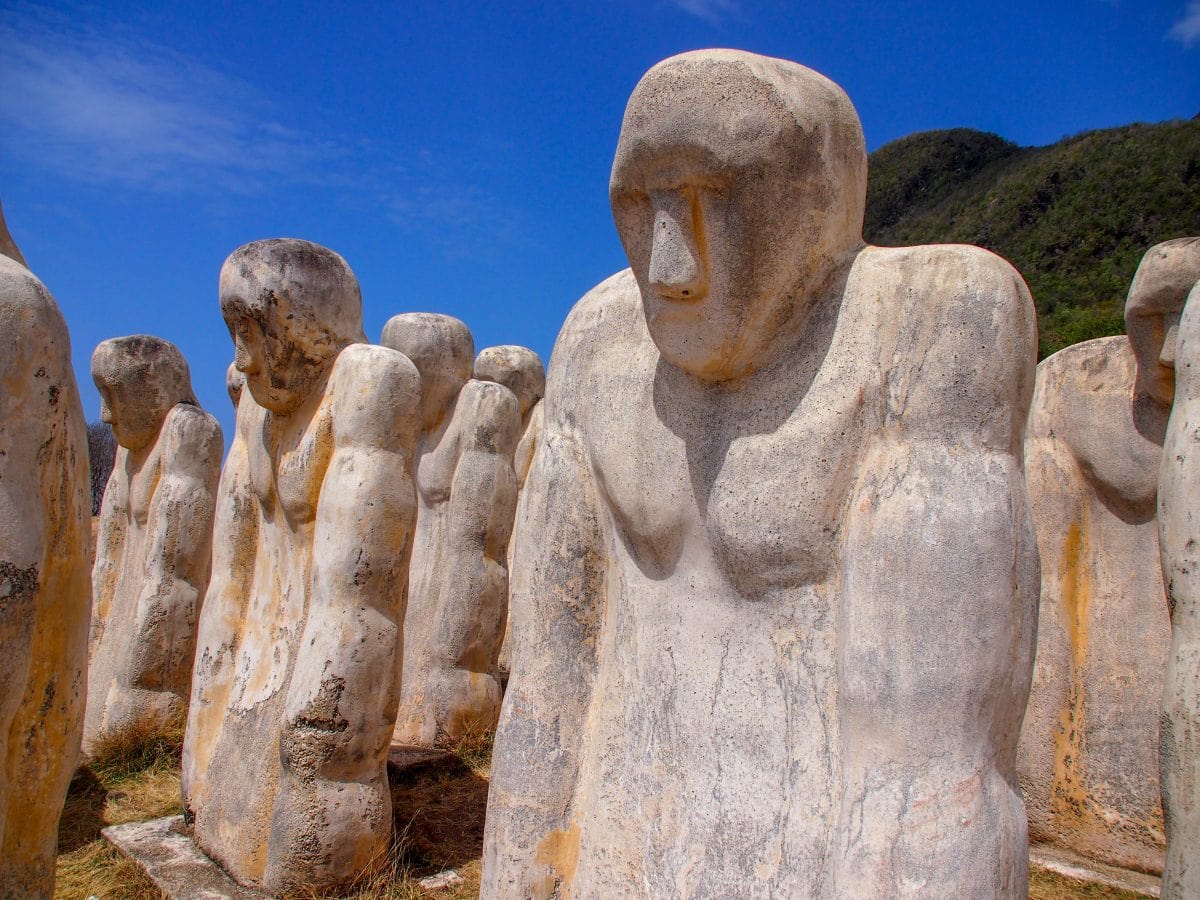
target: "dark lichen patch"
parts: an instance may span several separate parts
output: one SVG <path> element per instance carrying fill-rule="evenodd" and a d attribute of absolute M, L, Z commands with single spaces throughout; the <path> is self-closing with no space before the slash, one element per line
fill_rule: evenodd
<path fill-rule="evenodd" d="M 0 561 L 0 617 L 12 610 L 19 609 L 32 600 L 37 594 L 39 587 L 37 566 L 33 565 L 26 568 L 20 568 L 7 561 Z"/>

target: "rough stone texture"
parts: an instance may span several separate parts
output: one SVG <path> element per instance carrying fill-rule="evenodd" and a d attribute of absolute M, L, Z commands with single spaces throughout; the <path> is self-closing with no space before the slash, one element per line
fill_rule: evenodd
<path fill-rule="evenodd" d="M 424 313 L 396 315 L 384 327 L 381 342 L 411 358 L 421 376 L 421 432 L 416 465 L 418 511 L 411 570 L 400 706 L 394 734 L 396 743 L 426 747 L 443 745 L 480 730 L 495 727 L 502 691 L 493 670 L 500 644 L 507 601 L 506 550 L 514 516 L 516 488 L 512 459 L 520 428 L 518 401 L 503 385 L 471 379 L 474 343 L 467 326 L 454 317 Z"/>
<path fill-rule="evenodd" d="M 103 498 L 92 578 L 93 603 L 83 752 L 90 756 L 99 745 L 182 729 L 186 719 L 199 609 L 209 578 L 215 496 L 224 446 L 221 430 L 215 419 L 197 404 L 185 359 L 174 344 L 152 336 L 140 335 L 106 340 L 94 350 L 91 372 L 101 397 L 101 420 L 111 425 L 119 447 Z"/>
<path fill-rule="evenodd" d="M 53 893 L 58 824 L 68 784 L 78 762 L 85 698 L 90 586 L 89 582 L 90 504 L 86 427 L 72 368 L 68 329 L 54 300 L 39 280 L 22 264 L 0 215 L 0 896 L 7 898 L 49 898 Z"/>
<path fill-rule="evenodd" d="M 1131 285 L 1125 313 L 1129 335 L 1088 341 L 1062 350 L 1039 364 L 1026 441 L 1026 473 L 1038 540 L 1042 574 L 1038 643 L 1034 679 L 1017 762 L 1034 839 L 1057 844 L 1100 862 L 1156 873 L 1163 871 L 1164 840 L 1158 776 L 1158 720 L 1169 641 L 1169 620 L 1160 569 L 1155 504 L 1161 448 L 1175 380 L 1169 359 L 1187 287 L 1164 290 L 1171 272 L 1191 271 L 1191 281 L 1200 278 L 1200 242 L 1184 240 L 1160 245 L 1148 251 Z"/>
<path fill-rule="evenodd" d="M 1161 742 L 1162 791 L 1168 844 L 1162 896 L 1174 900 L 1200 896 L 1200 331 L 1200 284 L 1191 290 L 1181 321 L 1176 349 L 1176 400 L 1166 432 L 1158 492 L 1158 512 L 1162 568 L 1171 610 L 1172 641 L 1165 681 Z"/>
<path fill-rule="evenodd" d="M 1016 745 L 1031 674 L 1037 591 L 1036 547 L 1021 468 L 1021 445 L 1035 369 L 1035 313 L 1027 289 L 1013 267 L 986 251 L 966 246 L 867 248 L 861 240 L 867 159 L 857 114 L 838 86 L 800 65 L 733 51 L 703 51 L 668 59 L 642 78 L 626 109 L 610 186 L 614 216 L 631 265 L 579 301 L 559 336 L 549 371 L 543 437 L 521 502 L 512 592 L 513 666 L 495 744 L 484 849 L 483 896 L 1019 897 L 1028 890 L 1026 824 L 1015 772 Z"/>
<path fill-rule="evenodd" d="M 183 798 L 199 847 L 244 884 L 273 893 L 317 893 L 334 890 L 386 861 L 392 818 L 385 764 L 398 700 L 402 624 L 415 509 L 412 470 L 421 382 L 413 365 L 397 352 L 363 343 L 359 285 L 339 255 L 309 242 L 281 239 L 247 244 L 229 257 L 220 276 L 221 307 L 236 346 L 236 362 L 247 384 L 238 407 L 234 437 L 218 489 L 212 576 L 202 610 L 183 760 Z"/>
<path fill-rule="evenodd" d="M 475 360 L 474 377 L 478 380 L 493 381 L 507 386 L 517 398 L 521 417 L 521 434 L 514 453 L 514 468 L 519 500 L 543 429 L 542 401 L 545 391 L 545 374 L 542 360 L 530 349 L 512 345 L 502 345 L 483 349 Z M 510 670 L 510 642 L 508 638 L 508 605 L 506 600 L 505 609 L 505 628 L 496 663 L 496 669 L 502 681 L 506 681 Z M 516 544 L 510 537 L 507 553 L 507 566 L 511 573 Z"/>
<path fill-rule="evenodd" d="M 223 870 L 197 848 L 184 823 L 184 816 L 177 816 L 107 827 L 101 833 L 105 839 L 141 868 L 155 885 L 171 900 L 269 900 L 267 894 L 240 886 Z"/>

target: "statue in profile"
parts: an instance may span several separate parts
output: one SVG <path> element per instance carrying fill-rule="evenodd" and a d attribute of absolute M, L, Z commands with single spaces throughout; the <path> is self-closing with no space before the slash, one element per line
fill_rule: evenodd
<path fill-rule="evenodd" d="M 213 515 L 224 444 L 217 421 L 197 404 L 185 358 L 173 343 L 145 334 L 105 340 L 92 356 L 92 374 L 101 398 L 101 419 L 111 426 L 119 448 L 102 502 L 93 575 L 93 605 L 83 751 L 90 756 L 100 747 L 126 744 L 157 735 L 182 734 L 186 719 L 199 610 L 209 579 Z"/>
<path fill-rule="evenodd" d="M 516 396 L 521 417 L 521 432 L 514 454 L 513 462 L 519 501 L 542 431 L 542 400 L 545 390 L 545 373 L 541 359 L 534 351 L 518 345 L 501 345 L 483 349 L 476 358 L 473 378 L 483 381 L 493 381 L 509 388 Z M 509 613 L 506 601 L 504 637 L 501 642 L 495 668 L 503 682 L 509 676 L 511 647 L 507 625 Z M 516 545 L 510 537 L 507 553 L 507 564 L 510 574 Z"/>
<path fill-rule="evenodd" d="M 1130 285 L 1125 309 L 1126 335 L 1090 340 L 1067 347 L 1039 363 L 1025 446 L 1025 466 L 1041 561 L 1040 617 L 1034 678 L 1019 749 L 1018 768 L 1034 840 L 1053 843 L 1100 862 L 1148 872 L 1162 872 L 1165 846 L 1159 783 L 1159 711 L 1170 643 L 1170 622 L 1160 567 L 1156 502 L 1160 454 L 1175 391 L 1174 350 L 1179 319 L 1188 290 L 1200 276 L 1200 239 L 1188 238 L 1158 244 L 1145 254 Z"/>
<path fill-rule="evenodd" d="M 364 343 L 360 289 L 346 261 L 333 251 L 305 241 L 282 239 L 252 242 L 233 252 L 220 272 L 220 300 L 246 386 L 237 407 L 235 432 L 218 491 L 212 574 L 201 615 L 183 760 L 184 811 L 200 848 L 244 884 L 275 895 L 334 892 L 387 863 L 393 816 L 385 764 L 397 708 L 408 566 L 416 508 L 411 467 L 419 420 L 420 378 L 410 361 L 392 350 Z"/>
<path fill-rule="evenodd" d="M 421 377 L 420 438 L 416 454 L 417 519 L 407 611 L 401 700 L 394 735 L 395 743 L 412 747 L 444 747 L 495 728 L 502 692 L 494 668 L 503 632 L 508 586 L 506 553 L 517 496 L 512 458 L 520 430 L 518 401 L 503 385 L 473 379 L 474 342 L 467 325 L 454 317 L 429 313 L 409 313 L 392 317 L 386 324 L 380 342 L 412 359 Z"/>
<path fill-rule="evenodd" d="M 1168 596 L 1172 627 L 1172 640 L 1165 677 L 1162 714 L 1161 777 L 1167 848 L 1161 895 L 1165 900 L 1180 900 L 1200 896 L 1200 740 L 1200 597 L 1200 371 L 1200 280 L 1190 290 L 1179 324 L 1177 344 L 1165 350 L 1176 372 L 1176 394 L 1165 436 L 1158 489 L 1158 517 L 1162 570 Z"/>

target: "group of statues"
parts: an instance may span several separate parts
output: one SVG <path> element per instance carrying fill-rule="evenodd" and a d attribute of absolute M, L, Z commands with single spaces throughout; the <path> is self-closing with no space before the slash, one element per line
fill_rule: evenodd
<path fill-rule="evenodd" d="M 1165 897 L 1200 893 L 1200 523 L 1200 239 L 1172 240 L 1148 252 L 1129 290 L 1127 336 L 1075 345 L 1037 365 L 1035 307 L 1021 276 L 1001 258 L 972 246 L 865 246 L 866 147 L 855 108 L 836 84 L 797 64 L 734 51 L 697 51 L 660 62 L 634 88 L 620 132 L 609 195 L 630 267 L 588 292 L 562 326 L 547 378 L 535 353 L 517 346 L 476 349 L 464 322 L 419 312 L 392 317 L 376 346 L 366 341 L 358 282 L 341 255 L 303 240 L 260 240 L 234 251 L 220 272 L 220 306 L 236 351 L 226 384 L 238 411 L 225 465 L 220 427 L 196 402 L 185 360 L 173 344 L 144 335 L 103 342 L 91 370 L 120 449 L 104 499 L 89 593 L 86 442 L 64 320 L 0 227 L 0 643 L 0 734 L 0 883 L 10 896 L 50 896 L 58 814 L 79 753 L 182 727 L 184 815 L 197 845 L 241 883 L 275 894 L 336 891 L 386 862 L 393 821 L 386 765 L 391 745 L 443 746 L 496 727 L 484 846 L 482 896 L 1024 896 L 1029 833 L 1097 858 L 1156 871 L 1166 848 Z M 1165 827 L 1158 789 L 1160 710 Z"/>

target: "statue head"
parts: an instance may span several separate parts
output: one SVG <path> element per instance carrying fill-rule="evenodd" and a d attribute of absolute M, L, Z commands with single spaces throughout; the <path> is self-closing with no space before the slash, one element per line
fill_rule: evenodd
<path fill-rule="evenodd" d="M 1189 237 L 1168 241 L 1154 246 L 1144 255 L 1132 280 L 1125 307 L 1126 330 L 1136 361 L 1134 397 L 1147 399 L 1169 408 L 1174 401 L 1175 383 L 1174 377 L 1175 347 L 1179 321 L 1188 294 L 1200 278 L 1200 237 Z"/>
<path fill-rule="evenodd" d="M 106 340 L 97 346 L 91 360 L 92 376 L 101 398 L 101 419 L 112 427 L 117 442 L 128 450 L 137 451 L 149 446 L 156 438 L 169 411 L 179 403 L 196 404 L 187 363 L 179 349 L 171 342 L 149 335 L 133 335 Z"/>
<path fill-rule="evenodd" d="M 514 345 L 501 345 L 483 349 L 475 360 L 473 377 L 479 380 L 495 382 L 509 388 L 517 398 L 522 419 L 545 393 L 545 373 L 541 359 L 530 349 Z"/>
<path fill-rule="evenodd" d="M 795 334 L 842 267 L 861 246 L 866 187 L 866 151 L 860 120 L 845 93 L 830 80 L 798 64 L 733 50 L 706 50 L 674 56 L 653 67 L 635 87 L 625 113 L 611 176 L 610 195 L 616 225 L 640 290 L 649 333 L 666 361 L 705 380 L 718 381 L 746 375 L 767 362 L 775 342 Z"/>
<path fill-rule="evenodd" d="M 356 278 L 342 256 L 329 249 L 297 238 L 254 241 L 232 252 L 220 274 L 220 299 L 222 312 L 235 345 L 235 366 L 244 376 L 246 386 L 257 403 L 276 414 L 287 415 L 302 406 L 343 348 L 353 343 L 364 342 L 361 295 Z"/>
<path fill-rule="evenodd" d="M 465 322 L 449 315 L 426 313 L 407 313 L 394 316 L 385 324 L 380 341 L 382 345 L 399 351 L 412 361 L 421 377 L 421 416 L 424 430 L 431 431 L 436 428 L 453 406 L 461 389 L 471 377 L 474 354 L 474 340 Z"/>

